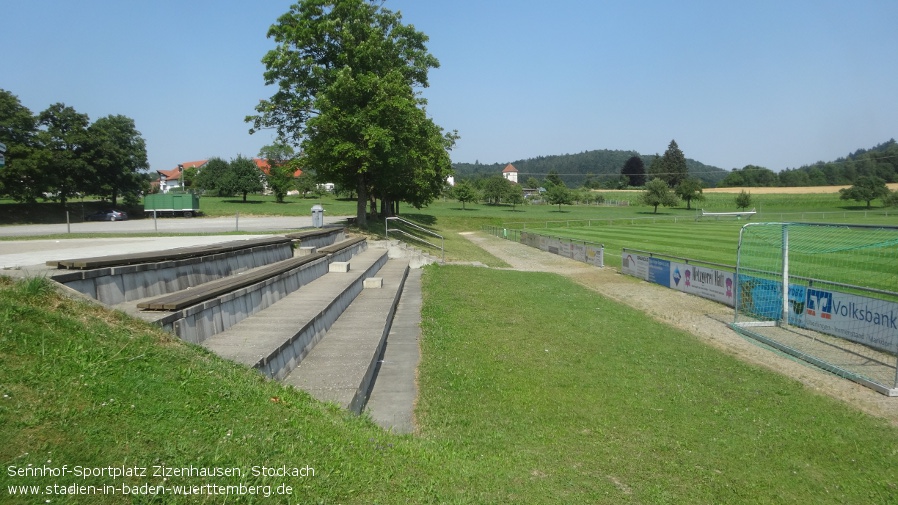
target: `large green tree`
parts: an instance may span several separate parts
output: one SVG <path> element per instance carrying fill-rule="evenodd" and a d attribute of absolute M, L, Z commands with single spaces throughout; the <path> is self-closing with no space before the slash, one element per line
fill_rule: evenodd
<path fill-rule="evenodd" d="M 229 169 L 223 183 L 223 189 L 230 194 L 241 194 L 243 203 L 247 201 L 247 194 L 261 192 L 263 189 L 263 174 L 259 168 L 253 160 L 238 154 L 238 156 L 231 160 L 228 167 Z"/>
<path fill-rule="evenodd" d="M 644 185 L 646 180 L 646 175 L 644 162 L 640 156 L 635 155 L 628 158 L 621 170 L 621 175 L 627 178 L 627 186 L 640 187 Z"/>
<path fill-rule="evenodd" d="M 371 195 L 389 199 L 402 199 L 418 206 L 428 203 L 438 195 L 446 178 L 451 172 L 447 150 L 453 146 L 457 136 L 445 133 L 424 112 L 424 101 L 414 89 L 428 86 L 427 76 L 429 69 L 438 67 L 438 61 L 426 49 L 427 36 L 402 22 L 401 15 L 383 8 L 381 2 L 362 0 L 305 0 L 294 5 L 270 27 L 268 35 L 277 45 L 263 57 L 265 84 L 277 86 L 277 92 L 256 106 L 256 115 L 246 117 L 253 125 L 251 132 L 264 128 L 274 128 L 280 139 L 302 147 L 304 168 L 313 168 L 320 181 L 332 182 L 343 188 L 355 188 L 357 199 L 357 221 L 360 226 L 367 226 L 366 207 Z"/>
<path fill-rule="evenodd" d="M 654 207 L 654 213 L 657 213 L 658 206 L 661 205 L 668 207 L 673 207 L 679 203 L 678 198 L 665 181 L 659 178 L 655 178 L 645 184 L 645 191 L 639 195 L 638 199 L 640 203 Z"/>
<path fill-rule="evenodd" d="M 454 187 L 452 191 L 452 196 L 457 200 L 462 203 L 464 211 L 466 207 L 466 203 L 476 201 L 480 198 L 479 193 L 468 181 L 459 181 Z"/>
<path fill-rule="evenodd" d="M 497 205 L 506 200 L 510 193 L 513 184 L 505 178 L 500 175 L 494 175 L 483 182 L 482 193 L 483 198 L 489 203 Z"/>
<path fill-rule="evenodd" d="M 89 140 L 88 127 L 90 122 L 87 114 L 78 113 L 75 109 L 62 103 L 56 103 L 40 113 L 38 117 L 39 130 L 36 136 L 37 147 L 33 153 L 33 169 L 39 171 L 38 184 L 49 197 L 65 205 L 68 199 L 78 193 L 92 193 L 97 190 L 95 172 L 84 152 Z"/>
<path fill-rule="evenodd" d="M 853 200 L 866 203 L 867 208 L 871 208 L 871 203 L 873 199 L 889 197 L 889 190 L 884 180 L 875 176 L 860 176 L 855 183 L 855 184 L 848 188 L 839 189 L 840 199 L 847 200 Z"/>
<path fill-rule="evenodd" d="M 697 178 L 687 178 L 680 182 L 675 189 L 675 194 L 680 198 L 687 202 L 687 210 L 691 209 L 691 201 L 695 200 L 700 201 L 704 200 L 703 189 L 703 184 L 701 180 Z"/>
<path fill-rule="evenodd" d="M 688 168 L 685 157 L 683 153 L 678 146 L 675 140 L 671 140 L 667 149 L 661 159 L 661 178 L 672 188 L 676 187 L 682 181 L 688 177 Z"/>
<path fill-rule="evenodd" d="M 31 153 L 37 131 L 34 115 L 28 108 L 22 105 L 17 96 L 8 91 L 0 89 L 0 143 L 6 144 L 5 165 L 0 171 L 0 194 L 8 194 L 19 200 L 25 201 L 36 199 L 37 193 L 30 191 L 27 184 L 23 184 L 23 180 L 27 180 L 29 173 L 27 161 Z"/>
<path fill-rule="evenodd" d="M 230 166 L 228 162 L 219 157 L 212 157 L 204 164 L 198 168 L 192 168 L 188 169 L 189 175 L 187 178 L 191 181 L 192 187 L 209 194 L 216 193 L 220 196 L 229 196 L 233 195 L 226 183 L 227 178 L 229 177 Z"/>
<path fill-rule="evenodd" d="M 116 206 L 119 195 L 126 195 L 130 200 L 137 201 L 137 194 L 146 189 L 146 181 L 141 172 L 149 168 L 145 141 L 136 127 L 133 119 L 122 115 L 110 115 L 97 120 L 88 127 L 88 138 L 86 150 L 87 161 L 93 167 L 96 184 L 95 193 L 109 200 Z"/>
<path fill-rule="evenodd" d="M 547 203 L 559 206 L 559 212 L 561 209 L 561 205 L 568 205 L 572 204 L 574 200 L 574 196 L 570 189 L 568 188 L 563 184 L 554 184 L 549 187 L 546 192 L 545 195 Z"/>

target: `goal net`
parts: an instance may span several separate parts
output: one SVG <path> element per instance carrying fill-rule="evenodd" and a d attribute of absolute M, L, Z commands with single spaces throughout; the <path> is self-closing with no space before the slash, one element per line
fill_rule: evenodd
<path fill-rule="evenodd" d="M 898 227 L 790 223 L 750 223 L 741 228 L 737 257 L 734 329 L 755 339 L 890 396 L 898 396 Z"/>

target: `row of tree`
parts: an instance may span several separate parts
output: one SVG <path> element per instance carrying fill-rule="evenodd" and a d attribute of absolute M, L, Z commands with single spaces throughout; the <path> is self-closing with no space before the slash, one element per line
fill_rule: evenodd
<path fill-rule="evenodd" d="M 122 115 L 112 115 L 100 118 L 91 123 L 87 114 L 79 113 L 72 107 L 57 102 L 35 116 L 12 92 L 0 89 L 0 142 L 7 144 L 6 165 L 0 172 L 0 193 L 21 202 L 32 202 L 42 197 L 64 203 L 77 194 L 97 195 L 115 203 L 121 197 L 135 202 L 139 193 L 148 189 L 148 179 L 142 171 L 148 168 L 145 142 L 132 119 Z"/>
<path fill-rule="evenodd" d="M 892 139 L 869 149 L 860 149 L 847 157 L 828 162 L 820 161 L 812 165 L 807 165 L 794 169 L 787 169 L 777 173 L 766 168 L 749 164 L 741 169 L 734 169 L 719 183 L 719 187 L 787 187 L 841 185 L 853 185 L 865 177 L 876 177 L 887 183 L 898 182 L 898 142 Z"/>

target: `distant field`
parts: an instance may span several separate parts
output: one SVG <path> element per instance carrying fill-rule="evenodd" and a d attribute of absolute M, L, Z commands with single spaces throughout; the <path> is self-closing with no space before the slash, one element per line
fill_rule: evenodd
<path fill-rule="evenodd" d="M 851 187 L 846 185 L 844 186 L 816 186 L 794 187 L 740 187 L 712 188 L 704 189 L 703 193 L 739 193 L 743 190 L 753 194 L 805 194 L 828 193 L 838 193 L 840 189 Z M 890 190 L 898 190 L 898 183 L 887 184 Z"/>

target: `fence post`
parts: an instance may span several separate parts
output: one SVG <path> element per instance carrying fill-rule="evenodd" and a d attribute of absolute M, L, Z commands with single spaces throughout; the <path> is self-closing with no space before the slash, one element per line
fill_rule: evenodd
<path fill-rule="evenodd" d="M 66 213 L 67 233 L 71 234 L 70 221 L 70 214 L 68 210 L 67 209 Z"/>

